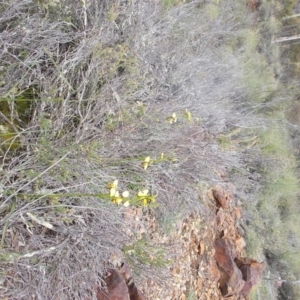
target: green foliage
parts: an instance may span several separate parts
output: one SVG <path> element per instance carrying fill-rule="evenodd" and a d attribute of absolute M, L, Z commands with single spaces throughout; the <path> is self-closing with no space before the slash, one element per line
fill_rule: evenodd
<path fill-rule="evenodd" d="M 4 153 L 5 152 L 8 150 L 11 151 L 18 149 L 20 145 L 20 141 L 18 135 L 19 134 L 15 132 L 11 126 L 7 125 L 0 125 L 0 152 Z"/>
<path fill-rule="evenodd" d="M 264 153 L 268 155 L 273 155 L 278 158 L 282 158 L 284 159 L 290 157 L 291 153 L 291 150 L 289 144 L 287 131 L 283 128 L 276 127 L 272 127 L 265 131 L 260 134 L 258 138 L 259 144 L 261 147 Z"/>
<path fill-rule="evenodd" d="M 264 157 L 268 158 L 270 162 L 267 166 L 268 171 L 264 173 L 263 187 L 260 192 L 259 199 L 255 208 L 250 203 L 248 209 L 252 209 L 252 214 L 251 223 L 247 230 L 247 252 L 255 257 L 263 257 L 264 249 L 270 249 L 279 256 L 275 259 L 280 261 L 280 268 L 276 271 L 294 273 L 299 268 L 300 264 L 296 254 L 300 249 L 300 233 L 299 229 L 300 223 L 297 216 L 299 211 L 298 196 L 300 191 L 299 184 L 299 179 L 296 166 L 297 166 L 295 159 L 292 154 L 292 148 L 288 138 L 288 133 L 282 125 L 281 127 L 272 127 L 260 134 L 258 138 L 258 144 Z M 252 299 L 257 299 L 258 295 L 267 295 L 272 293 L 272 288 L 265 282 L 254 294 Z M 263 240 L 259 237 L 262 235 L 265 237 Z"/>
<path fill-rule="evenodd" d="M 217 19 L 219 14 L 219 12 L 218 5 L 214 3 L 210 3 L 212 4 L 208 4 L 205 8 L 205 12 L 210 19 L 213 20 Z"/>
<path fill-rule="evenodd" d="M 281 198 L 289 199 L 289 201 L 293 202 L 288 205 L 291 206 L 297 196 L 300 190 L 299 189 L 299 180 L 296 171 L 296 169 L 292 166 L 286 165 L 288 166 L 283 166 L 279 168 L 277 172 L 272 171 L 272 175 L 270 174 L 271 179 L 267 181 L 270 182 L 270 186 L 266 187 L 269 193 L 276 196 L 277 199 L 283 199 Z"/>
<path fill-rule="evenodd" d="M 179 4 L 180 2 L 181 4 L 181 0 L 162 0 L 163 6 L 166 8 L 170 8 Z"/>
<path fill-rule="evenodd" d="M 241 34 L 242 44 L 247 54 L 251 55 L 256 52 L 258 44 L 259 44 L 260 40 L 260 36 L 258 32 L 258 30 L 249 29 L 245 29 L 243 30 L 242 30 L 240 34 Z"/>
<path fill-rule="evenodd" d="M 36 0 L 38 6 L 44 9 L 48 10 L 50 8 L 54 8 L 60 6 L 60 1 L 58 0 Z"/>
<path fill-rule="evenodd" d="M 102 66 L 98 69 L 98 73 L 99 83 L 102 85 L 116 76 L 121 74 L 124 72 L 131 73 L 135 72 L 137 64 L 136 58 L 129 49 L 129 45 L 122 43 L 111 46 L 108 46 L 100 44 L 95 45 L 93 48 L 93 59 Z"/>
<path fill-rule="evenodd" d="M 260 234 L 258 234 L 258 228 L 259 228 L 261 224 L 260 225 L 261 220 L 259 219 L 261 218 L 257 213 L 253 218 L 252 222 L 253 222 L 252 226 L 248 227 L 247 230 L 246 241 L 247 239 L 247 246 L 246 251 L 247 249 L 247 255 L 254 258 L 259 259 L 263 257 L 263 252 L 264 246 L 265 248 L 264 242 L 260 237 L 259 239 Z"/>
<path fill-rule="evenodd" d="M 246 53 L 241 57 L 243 68 L 243 76 L 240 81 L 247 86 L 248 90 L 248 97 L 251 102 L 256 103 L 261 103 L 278 88 L 278 82 L 275 77 L 273 69 L 268 65 L 263 56 L 255 52 L 250 55 Z"/>
<path fill-rule="evenodd" d="M 283 0 L 282 2 L 281 0 L 281 5 L 280 16 L 282 17 L 290 15 L 293 13 L 293 7 L 295 6 L 296 2 L 296 0 Z"/>
<path fill-rule="evenodd" d="M 128 262 L 134 267 L 136 263 L 156 268 L 162 268 L 170 264 L 172 262 L 166 258 L 166 251 L 162 248 L 156 246 L 156 245 L 152 244 L 150 240 L 143 236 L 142 238 L 137 240 L 131 245 L 126 245 L 123 249 L 124 254 Z"/>
<path fill-rule="evenodd" d="M 291 62 L 294 63 L 300 62 L 300 46 L 299 44 L 295 44 L 290 46 L 290 53 L 289 57 Z"/>
<path fill-rule="evenodd" d="M 12 151 L 17 149 L 21 146 L 20 139 L 20 129 L 24 129 L 28 124 L 31 118 L 35 105 L 35 99 L 37 94 L 34 88 L 29 88 L 22 91 L 12 88 L 8 94 L 7 97 L 0 99 L 0 115 L 1 119 L 0 126 L 0 150 L 5 151 L 7 150 Z"/>
<path fill-rule="evenodd" d="M 226 133 L 219 134 L 217 137 L 217 140 L 220 146 L 223 150 L 235 150 L 242 151 L 249 148 L 253 147 L 256 143 L 257 139 L 257 136 L 253 134 L 250 130 L 242 130 L 242 129 L 238 127 Z"/>
<path fill-rule="evenodd" d="M 277 290 L 274 289 L 274 284 L 275 286 L 274 280 L 265 280 L 263 279 L 259 285 L 254 287 L 251 292 L 250 295 L 250 299 L 252 300 L 271 299 L 277 299 Z M 270 272 L 268 269 L 268 276 L 270 276 Z"/>

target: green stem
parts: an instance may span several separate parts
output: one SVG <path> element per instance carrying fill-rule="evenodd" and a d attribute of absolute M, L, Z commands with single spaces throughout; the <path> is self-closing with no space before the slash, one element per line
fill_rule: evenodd
<path fill-rule="evenodd" d="M 91 197 L 106 198 L 110 198 L 110 195 L 108 194 L 102 194 L 96 193 L 98 194 L 88 193 L 55 193 L 43 194 L 39 194 L 17 193 L 15 196 L 19 198 L 31 198 L 50 197 Z M 8 196 L 12 195 L 14 192 L 7 191 L 3 193 Z"/>

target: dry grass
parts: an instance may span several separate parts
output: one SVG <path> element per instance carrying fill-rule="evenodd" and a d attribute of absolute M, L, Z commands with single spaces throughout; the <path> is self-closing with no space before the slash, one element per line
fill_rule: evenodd
<path fill-rule="evenodd" d="M 220 1 L 219 5 L 211 4 L 206 10 L 204 1 L 189 1 L 166 10 L 162 3 L 146 1 L 60 1 L 33 2 L 15 0 L 8 4 L 0 3 L 1 19 L 0 82 L 1 104 L 1 151 L 2 159 L 0 183 L 1 273 L 3 280 L 2 295 L 11 298 L 30 298 L 32 294 L 37 299 L 81 299 L 94 297 L 95 286 L 101 284 L 101 276 L 106 270 L 110 253 L 129 244 L 131 237 L 123 227 L 124 207 L 112 204 L 106 184 L 118 178 L 120 191 L 128 190 L 134 196 L 139 190 L 148 189 L 151 196 L 156 194 L 157 208 L 145 207 L 144 212 L 152 210 L 162 219 L 175 215 L 180 218 L 195 210 L 201 211 L 202 204 L 199 200 L 197 187 L 204 182 L 208 184 L 220 180 L 219 174 L 232 170 L 239 170 L 243 167 L 242 152 L 220 149 L 216 137 L 237 127 L 250 128 L 264 125 L 266 121 L 255 119 L 253 107 L 245 107 L 244 101 L 249 95 L 240 65 L 243 58 L 228 50 L 228 42 L 253 20 L 239 1 Z M 244 185 L 253 185 L 248 179 L 248 171 L 244 170 L 240 179 Z M 145 171 L 141 165 L 147 155 L 154 161 Z M 257 36 L 253 33 L 245 43 L 255 48 Z M 171 124 L 167 121 L 176 112 L 177 122 Z M 153 270 L 146 269 L 142 276 L 153 276 Z M 162 151 L 165 159 L 160 160 Z"/>

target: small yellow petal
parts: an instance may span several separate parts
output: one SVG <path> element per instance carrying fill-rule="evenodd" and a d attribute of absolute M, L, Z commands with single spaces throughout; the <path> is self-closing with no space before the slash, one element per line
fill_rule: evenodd
<path fill-rule="evenodd" d="M 128 207 L 130 205 L 129 201 L 126 201 L 123 205 L 126 207 Z"/>
<path fill-rule="evenodd" d="M 190 122 L 192 118 L 192 116 L 191 112 L 187 109 L 185 111 L 185 115 Z"/>
<path fill-rule="evenodd" d="M 125 191 L 122 193 L 122 197 L 127 198 L 129 197 L 129 191 Z"/>
<path fill-rule="evenodd" d="M 146 170 L 149 164 L 147 162 L 143 162 L 142 165 L 143 169 Z"/>
<path fill-rule="evenodd" d="M 111 197 L 115 196 L 116 193 L 116 189 L 115 188 L 111 188 L 110 191 L 110 195 Z"/>
<path fill-rule="evenodd" d="M 137 192 L 139 193 L 138 194 L 139 197 L 146 196 L 148 195 L 149 191 L 150 190 L 146 189 L 142 191 Z"/>
<path fill-rule="evenodd" d="M 160 156 L 160 159 L 163 159 L 164 157 L 164 153 L 162 152 Z"/>
<path fill-rule="evenodd" d="M 116 191 L 114 195 L 116 197 L 120 197 L 120 195 L 118 191 Z"/>
<path fill-rule="evenodd" d="M 146 206 L 147 204 L 147 199 L 145 198 L 141 201 L 143 201 L 143 205 Z"/>
<path fill-rule="evenodd" d="M 172 116 L 174 124 L 176 121 L 177 123 L 177 118 L 176 113 L 172 113 L 174 114 Z"/>
<path fill-rule="evenodd" d="M 117 204 L 121 204 L 122 203 L 122 199 L 121 198 L 117 198 L 116 200 Z"/>
<path fill-rule="evenodd" d="M 174 120 L 172 117 L 168 117 L 167 120 L 170 124 L 172 124 Z"/>
<path fill-rule="evenodd" d="M 149 156 L 145 158 L 144 162 L 149 163 L 150 161 L 150 156 Z"/>
<path fill-rule="evenodd" d="M 116 189 L 118 185 L 118 180 L 114 180 L 113 182 L 108 184 L 108 188 L 110 189 L 115 188 Z"/>

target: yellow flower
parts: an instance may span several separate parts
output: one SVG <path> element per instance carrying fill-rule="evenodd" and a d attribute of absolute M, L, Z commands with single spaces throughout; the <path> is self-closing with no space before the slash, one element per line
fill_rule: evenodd
<path fill-rule="evenodd" d="M 112 199 L 111 199 L 113 203 L 120 204 L 121 204 L 123 200 L 122 199 L 120 196 L 119 192 L 117 191 L 115 191 L 114 195 L 111 195 Z"/>
<path fill-rule="evenodd" d="M 149 190 L 145 190 L 138 192 L 138 196 L 140 199 L 143 205 L 145 206 L 147 205 L 149 201 L 153 201 L 154 203 L 153 199 L 154 201 L 154 197 L 151 197 L 149 194 Z"/>
<path fill-rule="evenodd" d="M 117 192 L 115 188 L 111 188 L 110 191 L 110 197 L 111 197 L 115 196 L 116 192 Z"/>
<path fill-rule="evenodd" d="M 191 121 L 192 120 L 192 116 L 190 111 L 187 109 L 186 109 L 184 113 L 184 114 L 188 121 Z"/>
<path fill-rule="evenodd" d="M 123 205 L 126 207 L 128 207 L 130 205 L 129 201 L 126 201 Z"/>
<path fill-rule="evenodd" d="M 148 158 L 147 156 L 143 162 L 142 161 L 142 166 L 144 169 L 145 170 L 146 170 L 151 162 L 150 156 L 148 156 Z"/>
<path fill-rule="evenodd" d="M 124 191 L 122 194 L 123 199 L 124 198 L 128 198 L 129 196 L 129 191 Z"/>
<path fill-rule="evenodd" d="M 118 193 L 117 189 L 118 185 L 118 180 L 114 180 L 113 182 L 108 184 L 108 188 L 110 189 L 110 197 L 115 197 Z"/>
<path fill-rule="evenodd" d="M 108 184 L 108 188 L 110 189 L 114 189 L 112 188 L 116 189 L 118 185 L 118 180 L 117 179 L 115 180 L 111 183 Z"/>
<path fill-rule="evenodd" d="M 140 197 L 147 196 L 149 192 L 149 191 L 150 190 L 146 189 L 142 191 L 139 191 L 138 193 L 138 197 Z"/>
<path fill-rule="evenodd" d="M 173 113 L 172 116 L 167 117 L 167 121 L 171 124 L 175 123 L 176 121 L 177 123 L 177 118 L 176 113 Z"/>

